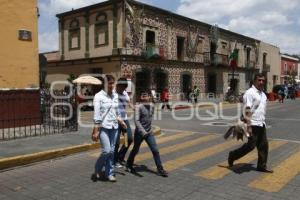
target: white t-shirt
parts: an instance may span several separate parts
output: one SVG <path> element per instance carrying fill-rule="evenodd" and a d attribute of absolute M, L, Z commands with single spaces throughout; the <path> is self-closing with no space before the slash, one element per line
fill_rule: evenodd
<path fill-rule="evenodd" d="M 267 102 L 267 98 L 264 92 L 258 90 L 254 85 L 246 91 L 243 97 L 243 101 L 245 106 L 248 107 L 250 107 L 252 113 L 251 124 L 253 126 L 258 126 L 262 127 L 266 124 L 265 121 L 266 110 Z"/>

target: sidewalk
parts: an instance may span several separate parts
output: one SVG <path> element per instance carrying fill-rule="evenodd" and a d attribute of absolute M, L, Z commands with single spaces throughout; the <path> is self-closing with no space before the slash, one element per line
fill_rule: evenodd
<path fill-rule="evenodd" d="M 19 139 L 10 141 L 0 141 L 0 170 L 29 164 L 46 160 L 54 159 L 60 157 L 69 155 L 94 149 L 100 148 L 99 143 L 95 143 L 90 140 L 92 128 L 78 128 L 80 129 L 76 132 L 61 134 L 43 136 L 39 137 L 32 137 L 23 139 Z M 161 131 L 159 127 L 154 127 L 154 135 L 160 135 Z M 123 138 L 121 138 L 121 142 L 124 142 Z"/>

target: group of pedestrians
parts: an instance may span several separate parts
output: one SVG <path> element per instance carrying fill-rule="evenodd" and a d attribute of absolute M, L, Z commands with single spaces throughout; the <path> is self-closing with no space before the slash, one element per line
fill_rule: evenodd
<path fill-rule="evenodd" d="M 140 103 L 134 107 L 130 106 L 135 110 L 134 119 L 136 128 L 133 136 L 126 112 L 126 106 L 130 104 L 130 99 L 126 91 L 127 86 L 127 82 L 126 78 L 122 78 L 117 81 L 116 91 L 114 91 L 115 80 L 113 76 L 106 75 L 107 83 L 106 88 L 95 95 L 94 100 L 94 116 L 95 126 L 93 130 L 92 137 L 94 141 L 100 140 L 102 152 L 95 165 L 95 171 L 92 177 L 93 182 L 99 180 L 104 171 L 104 178 L 109 181 L 116 182 L 115 172 L 114 171 L 115 167 L 120 167 L 125 166 L 127 171 L 131 173 L 137 173 L 134 167 L 134 161 L 137 154 L 143 141 L 146 141 L 152 153 L 157 169 L 157 174 L 164 177 L 168 177 L 168 173 L 164 170 L 157 145 L 153 132 L 152 125 L 152 119 L 154 111 L 154 107 L 152 101 L 152 96 L 150 91 L 144 91 L 141 96 Z M 262 74 L 256 74 L 254 80 L 252 87 L 246 91 L 243 97 L 243 101 L 245 109 L 243 114 L 243 118 L 248 125 L 252 128 L 247 142 L 239 148 L 230 152 L 228 158 L 228 162 L 229 168 L 233 166 L 234 162 L 247 154 L 257 147 L 258 153 L 257 171 L 269 173 L 273 172 L 267 168 L 267 162 L 269 146 L 266 131 L 266 125 L 265 121 L 267 98 L 263 91 L 265 79 Z M 128 141 L 119 148 L 120 135 L 126 132 Z M 132 142 L 134 143 L 133 148 L 129 155 L 127 161 L 125 161 L 125 156 Z"/>
<path fill-rule="evenodd" d="M 97 93 L 94 98 L 94 123 L 95 123 L 92 135 L 92 139 L 96 141 L 100 140 L 101 146 L 101 153 L 95 165 L 95 170 L 91 178 L 94 182 L 103 178 L 111 182 L 116 182 L 115 168 L 125 166 L 127 171 L 131 173 L 136 173 L 136 169 L 134 167 L 134 160 L 139 151 L 141 143 L 145 140 L 151 150 L 157 169 L 158 176 L 168 177 L 168 173 L 164 170 L 153 132 L 152 125 L 152 119 L 154 111 L 154 107 L 152 103 L 152 96 L 150 91 L 144 91 L 141 96 L 140 103 L 134 107 L 130 104 L 130 98 L 126 91 L 128 84 L 126 78 L 120 78 L 117 82 L 116 90 L 114 90 L 115 82 L 115 78 L 110 75 L 106 75 L 106 84 L 105 89 Z M 134 119 L 136 126 L 133 137 L 132 132 L 126 111 L 127 105 L 135 110 Z M 120 138 L 121 134 L 126 134 L 126 142 L 119 149 L 120 143 Z M 129 156 L 126 162 L 125 159 L 126 154 L 133 141 L 133 148 L 129 155 Z"/>

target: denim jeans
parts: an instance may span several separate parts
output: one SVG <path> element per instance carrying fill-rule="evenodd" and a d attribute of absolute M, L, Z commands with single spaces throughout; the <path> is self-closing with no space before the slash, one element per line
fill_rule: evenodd
<path fill-rule="evenodd" d="M 124 143 L 119 151 L 120 140 L 121 132 L 121 128 L 120 126 L 118 132 L 117 141 L 115 146 L 114 159 L 114 164 L 120 161 L 124 161 L 125 157 L 126 154 L 129 148 L 133 141 L 133 137 L 131 128 L 128 120 L 124 120 L 127 126 L 127 141 L 128 145 L 126 146 L 125 147 Z"/>
<path fill-rule="evenodd" d="M 152 134 L 150 134 L 145 137 L 144 137 L 140 134 L 136 132 L 135 131 L 134 140 L 134 146 L 131 152 L 127 161 L 127 165 L 130 167 L 132 167 L 134 162 L 135 157 L 138 153 L 140 148 L 141 143 L 145 140 L 149 147 L 153 155 L 153 156 L 156 166 L 158 169 L 162 169 L 162 165 L 158 149 L 155 138 L 156 137 Z"/>
<path fill-rule="evenodd" d="M 95 172 L 97 173 L 101 173 L 103 168 L 104 166 L 105 168 L 105 176 L 108 177 L 113 175 L 113 170 L 114 170 L 113 166 L 114 154 L 115 145 L 118 133 L 118 129 L 111 129 L 101 128 L 100 133 L 100 141 L 102 150 L 101 154 L 96 163 L 95 168 Z"/>

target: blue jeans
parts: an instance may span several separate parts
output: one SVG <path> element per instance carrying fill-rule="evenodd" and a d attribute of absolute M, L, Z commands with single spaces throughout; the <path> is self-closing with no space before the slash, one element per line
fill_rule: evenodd
<path fill-rule="evenodd" d="M 125 147 L 124 143 L 119 151 L 120 140 L 121 132 L 121 127 L 119 128 L 118 133 L 117 141 L 115 147 L 114 159 L 114 163 L 120 162 L 124 161 L 125 157 L 126 154 L 129 148 L 133 141 L 133 137 L 131 128 L 128 120 L 124 120 L 127 126 L 127 141 L 128 145 L 126 146 Z"/>
<path fill-rule="evenodd" d="M 136 132 L 135 131 L 134 140 L 134 146 L 131 152 L 127 161 L 127 165 L 128 167 L 132 167 L 134 163 L 135 156 L 138 154 L 140 147 L 140 146 L 144 139 L 145 140 L 151 150 L 156 166 L 158 169 L 162 169 L 162 165 L 161 161 L 160 156 L 156 142 L 155 137 L 153 134 L 150 134 L 145 137 L 144 137 L 140 134 Z"/>
<path fill-rule="evenodd" d="M 114 153 L 115 145 L 118 133 L 118 129 L 111 129 L 101 128 L 100 131 L 100 141 L 102 150 L 101 154 L 96 163 L 95 168 L 95 172 L 97 173 L 101 173 L 102 170 L 105 165 L 105 176 L 107 177 L 112 176 L 114 172 L 113 163 L 114 157 Z"/>

